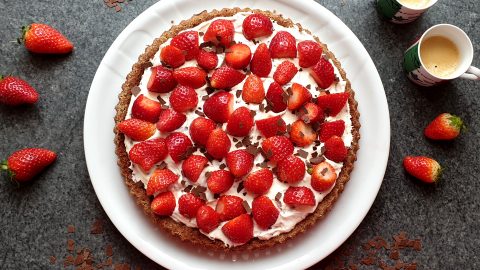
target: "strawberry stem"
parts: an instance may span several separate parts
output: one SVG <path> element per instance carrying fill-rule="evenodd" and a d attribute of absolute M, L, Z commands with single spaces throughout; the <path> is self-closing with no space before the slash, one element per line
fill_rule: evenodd
<path fill-rule="evenodd" d="M 313 168 L 308 168 L 307 171 L 307 173 L 311 175 L 313 172 Z"/>
<path fill-rule="evenodd" d="M 0 163 L 0 172 L 2 171 L 6 172 L 10 181 L 13 181 L 15 176 L 15 173 L 11 170 L 9 169 L 7 160 L 5 160 Z"/>
<path fill-rule="evenodd" d="M 30 29 L 30 25 L 26 25 L 28 26 L 22 26 L 21 28 L 22 32 L 22 36 L 19 38 L 17 40 L 18 43 L 21 44 L 25 42 L 25 37 L 27 33 Z"/>

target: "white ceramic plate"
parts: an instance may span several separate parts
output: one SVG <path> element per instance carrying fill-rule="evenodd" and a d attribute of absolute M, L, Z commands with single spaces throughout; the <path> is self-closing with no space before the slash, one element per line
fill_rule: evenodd
<path fill-rule="evenodd" d="M 379 75 L 369 55 L 358 39 L 344 23 L 321 5 L 313 1 L 303 0 L 242 0 L 234 1 L 198 0 L 177 0 L 175 1 L 160 1 L 145 11 L 127 26 L 108 50 L 98 69 L 91 86 L 86 107 L 84 127 L 85 154 L 90 177 L 96 193 L 106 213 L 118 229 L 137 249 L 156 262 L 168 268 L 183 269 L 243 269 L 290 269 L 305 268 L 323 259 L 341 245 L 354 231 L 368 212 L 377 194 L 383 178 L 389 154 L 390 132 L 389 112 L 385 94 Z M 171 21 L 177 23 L 193 14 L 206 10 L 237 6 L 274 10 L 308 28 L 325 42 L 341 62 L 355 90 L 361 116 L 361 132 L 360 149 L 357 155 L 358 159 L 345 190 L 327 217 L 307 232 L 283 245 L 257 252 L 228 255 L 220 254 L 193 248 L 169 236 L 155 228 L 135 203 L 124 184 L 116 163 L 117 158 L 114 152 L 113 134 L 115 107 L 122 83 L 137 58 L 152 41 L 171 26 Z"/>

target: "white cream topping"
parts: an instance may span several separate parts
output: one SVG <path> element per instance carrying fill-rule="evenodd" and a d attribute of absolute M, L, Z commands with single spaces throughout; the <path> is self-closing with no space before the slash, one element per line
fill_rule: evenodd
<path fill-rule="evenodd" d="M 274 182 L 267 195 L 279 209 L 280 213 L 276 222 L 272 227 L 266 230 L 261 229 L 254 221 L 254 237 L 261 239 L 268 239 L 291 230 L 310 213 L 314 212 L 318 204 L 333 188 L 325 192 L 317 192 L 312 189 L 315 195 L 316 206 L 291 207 L 283 203 L 283 194 L 290 185 L 280 182 L 274 175 Z M 274 33 L 267 37 L 257 38 L 258 43 L 246 40 L 242 33 L 242 21 L 249 13 L 238 13 L 234 16 L 222 18 L 233 21 L 235 28 L 234 40 L 238 43 L 243 43 L 250 47 L 252 55 L 259 43 L 269 44 L 276 32 L 284 30 L 289 32 L 296 38 L 297 43 L 306 40 L 313 40 L 313 38 L 297 28 L 287 28 L 274 23 Z M 187 185 L 198 185 L 206 187 L 206 178 L 205 173 L 220 169 L 221 161 L 212 161 L 204 170 L 196 183 L 192 183 L 181 175 L 181 162 L 176 163 L 168 156 L 164 161 L 170 170 L 179 176 L 179 181 L 168 189 L 173 192 L 177 201 L 185 192 L 181 182 L 185 181 Z M 297 120 L 297 116 L 288 110 L 277 114 L 272 112 L 262 112 L 258 110 L 258 105 L 245 103 L 241 97 L 236 97 L 236 91 L 243 89 L 243 81 L 230 91 L 235 97 L 234 109 L 243 106 L 256 111 L 255 120 L 263 119 L 280 114 L 286 123 L 290 124 Z M 345 124 L 345 131 L 341 137 L 348 148 L 352 141 L 352 125 L 348 103 L 337 116 L 325 118 L 328 121 L 343 120 Z M 313 97 L 318 97 L 319 91 L 315 90 L 316 83 L 309 74 L 309 68 L 299 71 L 289 83 L 282 87 L 286 89 L 296 82 L 304 86 L 311 85 L 311 92 Z M 139 94 L 155 100 L 160 96 L 168 103 L 170 93 L 156 93 L 148 91 L 147 84 L 151 74 L 150 68 L 145 70 L 139 86 L 141 90 Z M 138 165 L 131 163 L 132 177 L 135 182 L 142 181 L 146 187 L 149 179 L 156 167 L 145 173 Z M 273 59 L 272 71 L 267 78 L 262 78 L 265 91 L 273 81 L 273 73 L 281 62 L 287 60 L 292 62 L 298 67 L 298 58 L 293 59 Z M 222 241 L 228 246 L 236 246 L 223 233 L 221 229 L 225 221 L 214 230 L 205 235 L 212 239 L 218 239 Z M 344 92 L 346 84 L 335 65 L 333 65 L 336 76 L 339 80 L 326 89 L 331 93 Z M 244 189 L 237 193 L 238 181 L 224 194 L 240 196 L 251 206 L 254 196 L 248 193 Z M 196 227 L 196 220 L 187 218 L 180 214 L 177 206 L 172 215 L 171 218 L 190 227 Z M 192 112 L 188 112 L 186 122 L 175 132 L 181 132 L 189 136 L 188 129 L 191 123 L 198 115 Z M 304 147 L 295 147 L 294 153 L 301 149 L 309 153 L 307 158 L 300 157 L 304 162 L 312 158 L 311 153 L 316 152 L 322 147 L 323 143 L 314 150 L 315 144 Z M 197 106 L 199 111 L 203 110 L 204 101 L 201 96 L 206 95 L 206 85 L 196 90 L 200 101 Z M 264 139 L 254 125 L 250 135 L 252 143 L 258 142 L 258 138 Z M 311 188 L 309 174 L 305 173 L 304 179 L 298 183 L 290 186 L 305 186 Z M 191 29 L 205 33 L 211 21 L 206 21 Z M 216 200 L 210 192 L 206 192 L 207 204 L 215 209 Z M 334 168 L 338 177 L 344 163 L 337 163 L 326 159 Z M 125 144 L 128 153 L 136 142 L 126 136 Z M 151 61 L 154 66 L 161 64 L 159 55 L 161 48 Z M 237 148 L 232 136 L 228 135 L 232 142 L 231 152 L 238 149 L 246 149 L 242 146 Z M 265 160 L 259 153 L 255 158 L 254 165 L 261 163 Z M 196 60 L 186 61 L 182 67 L 196 66 Z M 157 130 L 151 138 L 164 137 L 168 135 Z M 130 102 L 126 119 L 131 118 L 131 109 L 134 101 L 133 97 Z M 282 193 L 281 205 L 274 200 L 277 193 Z M 220 53 L 218 66 L 223 65 L 224 55 Z M 194 154 L 203 155 L 198 149 Z M 261 168 L 254 166 L 252 172 Z M 269 169 L 273 168 L 272 164 L 268 164 Z M 170 44 L 170 39 L 164 45 Z M 226 124 L 222 127 L 225 131 Z M 265 100 L 263 105 L 267 105 Z"/>

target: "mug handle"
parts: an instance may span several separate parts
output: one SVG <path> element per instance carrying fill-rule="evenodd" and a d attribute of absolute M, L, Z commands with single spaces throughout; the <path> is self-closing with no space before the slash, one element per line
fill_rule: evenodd
<path fill-rule="evenodd" d="M 480 80 L 480 69 L 473 66 L 470 66 L 466 72 L 467 73 L 465 73 L 461 75 L 460 74 L 460 78 L 472 80 Z"/>

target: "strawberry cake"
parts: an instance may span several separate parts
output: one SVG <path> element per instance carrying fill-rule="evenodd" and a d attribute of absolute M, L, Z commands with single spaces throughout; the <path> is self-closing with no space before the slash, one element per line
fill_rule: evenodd
<path fill-rule="evenodd" d="M 359 137 L 359 116 L 353 90 L 339 62 L 323 43 L 308 30 L 277 13 L 268 11 L 233 8 L 200 13 L 172 27 L 153 42 L 138 59 L 122 88 L 116 110 L 115 144 L 120 168 L 131 193 L 150 219 L 161 228 L 184 241 L 218 250 L 257 249 L 279 244 L 305 231 L 323 217 L 333 205 L 348 181 L 355 160 Z"/>

